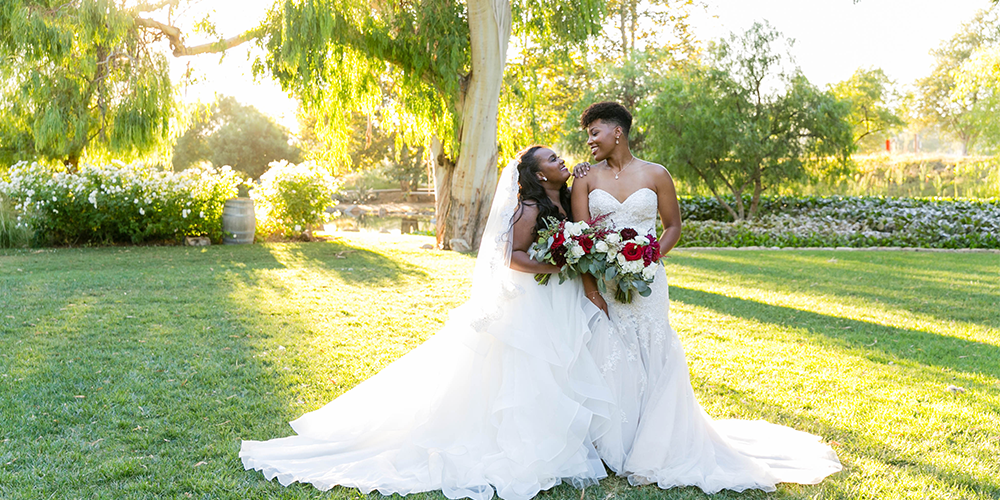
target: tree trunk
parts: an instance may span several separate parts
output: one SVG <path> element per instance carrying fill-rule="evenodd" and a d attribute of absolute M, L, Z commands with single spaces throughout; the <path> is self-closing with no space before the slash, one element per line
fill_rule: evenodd
<path fill-rule="evenodd" d="M 78 167 L 81 155 L 81 151 L 72 151 L 67 157 L 64 161 L 64 165 L 69 173 L 74 174 L 78 173 Z"/>
<path fill-rule="evenodd" d="M 738 216 L 737 221 L 742 221 L 746 219 L 745 206 L 742 199 L 742 193 L 744 188 L 740 188 L 739 190 L 733 190 L 734 197 L 734 201 L 736 205 L 737 209 L 737 214 Z"/>
<path fill-rule="evenodd" d="M 759 203 L 763 187 L 760 175 L 754 178 L 754 190 L 752 196 L 749 214 L 749 219 L 756 219 L 759 211 Z"/>
<path fill-rule="evenodd" d="M 440 248 L 461 251 L 470 251 L 478 248 L 497 182 L 497 125 L 499 100 L 507 51 L 511 30 L 511 13 L 509 0 L 468 0 L 468 9 L 471 46 L 471 72 L 464 95 L 459 98 L 458 108 L 462 125 L 458 133 L 461 151 L 452 168 L 450 162 L 436 151 L 435 187 L 437 198 L 437 241 Z"/>
<path fill-rule="evenodd" d="M 451 181 L 455 163 L 443 153 L 443 146 L 438 138 L 434 137 L 431 142 L 431 151 L 432 157 L 435 200 L 435 215 L 436 219 L 435 226 L 437 246 L 442 249 L 449 249 L 448 240 L 444 239 L 448 228 L 446 215 L 449 213 L 451 205 Z"/>

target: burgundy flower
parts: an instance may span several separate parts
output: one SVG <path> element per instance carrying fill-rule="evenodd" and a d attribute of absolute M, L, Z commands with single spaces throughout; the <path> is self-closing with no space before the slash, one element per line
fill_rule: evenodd
<path fill-rule="evenodd" d="M 590 237 L 586 235 L 581 235 L 573 238 L 581 245 L 585 252 L 589 254 L 594 243 Z"/>
<path fill-rule="evenodd" d="M 565 248 L 564 247 L 552 252 L 552 257 L 554 262 L 556 266 L 561 267 L 565 266 L 566 264 Z"/>
<path fill-rule="evenodd" d="M 620 235 L 623 241 L 627 241 L 635 238 L 638 234 L 636 230 L 631 228 L 625 228 L 620 231 Z"/>
<path fill-rule="evenodd" d="M 635 242 L 630 242 L 623 248 L 621 252 L 624 256 L 627 261 L 634 261 L 643 258 L 643 247 L 634 243 Z"/>
<path fill-rule="evenodd" d="M 658 260 L 663 256 L 660 253 L 660 246 L 656 237 L 650 234 L 646 236 L 649 241 L 649 248 L 652 248 L 651 258 L 653 261 Z"/>

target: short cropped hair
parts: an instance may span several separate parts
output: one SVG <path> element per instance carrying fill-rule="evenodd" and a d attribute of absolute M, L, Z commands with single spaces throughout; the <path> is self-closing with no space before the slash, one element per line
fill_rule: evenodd
<path fill-rule="evenodd" d="M 581 114 L 581 127 L 586 128 L 597 120 L 602 120 L 620 126 L 623 130 L 625 137 L 628 138 L 633 118 L 631 113 L 622 105 L 616 102 L 605 101 L 592 104 Z"/>

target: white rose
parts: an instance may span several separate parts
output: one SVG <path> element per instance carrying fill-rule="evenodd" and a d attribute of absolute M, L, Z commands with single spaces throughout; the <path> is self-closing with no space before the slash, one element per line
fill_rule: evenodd
<path fill-rule="evenodd" d="M 586 253 L 580 244 L 573 240 L 568 240 L 566 244 L 569 256 L 578 259 Z"/>
<path fill-rule="evenodd" d="M 646 280 L 652 280 L 656 270 L 656 265 L 651 265 L 646 267 L 642 271 L 642 277 Z"/>
<path fill-rule="evenodd" d="M 644 236 L 642 235 L 638 235 L 631 240 L 634 244 L 640 245 L 644 245 L 648 243 L 648 239 Z"/>
<path fill-rule="evenodd" d="M 610 263 L 615 261 L 619 254 L 617 250 L 612 248 L 607 254 L 606 261 Z"/>
<path fill-rule="evenodd" d="M 628 262 L 623 254 L 618 254 L 617 257 L 617 261 L 619 265 L 620 266 L 624 269 L 626 269 L 626 263 Z"/>
<path fill-rule="evenodd" d="M 569 237 L 580 236 L 582 233 L 583 225 L 579 223 L 573 223 L 571 222 L 566 224 L 565 228 L 565 232 Z"/>
<path fill-rule="evenodd" d="M 594 246 L 594 248 L 597 252 L 604 253 L 608 252 L 609 248 L 609 246 L 606 242 L 602 241 L 598 241 Z"/>
<path fill-rule="evenodd" d="M 611 233 L 605 238 L 608 243 L 614 245 L 620 244 L 621 240 L 620 235 L 617 233 Z"/>
<path fill-rule="evenodd" d="M 635 261 L 631 261 L 626 265 L 627 269 L 627 272 L 632 273 L 641 273 L 644 265 L 642 260 L 636 260 Z"/>

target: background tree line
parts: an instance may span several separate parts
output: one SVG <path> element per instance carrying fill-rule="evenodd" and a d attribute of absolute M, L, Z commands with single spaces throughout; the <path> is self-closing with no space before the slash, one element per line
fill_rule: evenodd
<path fill-rule="evenodd" d="M 1000 142 L 997 119 L 1000 33 L 996 7 L 982 11 L 936 50 L 933 73 L 905 88 L 877 68 L 861 68 L 841 82 L 819 89 L 795 67 L 787 40 L 766 23 L 711 43 L 698 39 L 688 20 L 698 6 L 689 0 L 540 1 L 536 0 L 411 0 L 395 2 L 332 0 L 295 0 L 277 3 L 254 29 L 225 38 L 206 20 L 197 26 L 215 41 L 190 47 L 176 23 L 183 0 L 153 2 L 12 0 L 0 6 L 0 95 L 0 161 L 43 159 L 73 168 L 84 158 L 155 158 L 180 168 L 198 161 L 230 163 L 253 178 L 270 159 L 316 159 L 336 174 L 395 165 L 410 184 L 430 165 L 437 197 L 438 241 L 442 247 L 475 248 L 499 168 L 526 144 L 545 143 L 584 159 L 577 117 L 587 103 L 607 99 L 619 101 L 636 113 L 633 142 L 637 155 L 664 163 L 681 182 L 714 194 L 723 203 L 724 194 L 733 194 L 733 206 L 725 205 L 734 219 L 753 217 L 760 194 L 783 183 L 846 172 L 851 168 L 851 153 L 881 151 L 885 142 L 907 129 L 957 139 L 965 152 L 992 153 Z M 247 104 L 223 97 L 193 112 L 178 104 L 176 86 L 167 73 L 167 52 L 176 57 L 224 50 L 244 42 L 256 43 L 266 51 L 254 70 L 275 79 L 300 102 L 300 132 L 295 138 Z M 742 204 L 744 193 L 752 195 L 749 207 Z"/>

